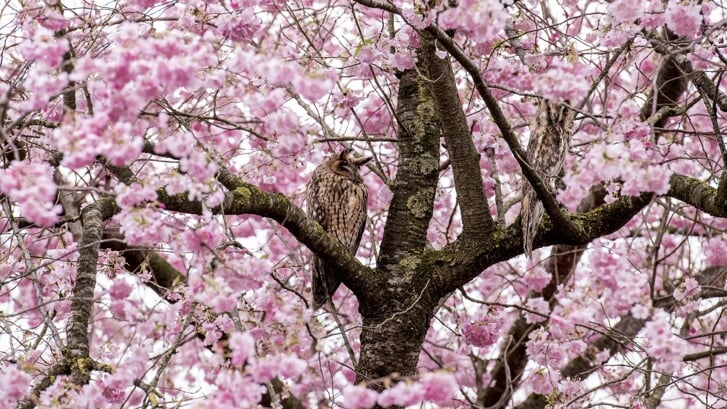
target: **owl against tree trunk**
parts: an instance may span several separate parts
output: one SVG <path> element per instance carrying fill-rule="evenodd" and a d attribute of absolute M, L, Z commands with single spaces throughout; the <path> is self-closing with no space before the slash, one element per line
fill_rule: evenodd
<path fill-rule="evenodd" d="M 531 135 L 527 151 L 529 163 L 547 185 L 551 192 L 555 193 L 555 181 L 562 168 L 565 157 L 568 151 L 574 118 L 574 111 L 566 105 L 547 100 L 543 100 L 540 104 L 536 125 Z M 530 258 L 534 240 L 544 212 L 543 204 L 538 198 L 533 188 L 527 180 L 523 180 L 523 196 L 521 209 L 524 253 Z"/>
<path fill-rule="evenodd" d="M 358 157 L 352 149 L 348 148 L 337 154 L 328 157 L 313 173 L 307 185 L 307 212 L 310 217 L 321 225 L 325 231 L 334 237 L 354 255 L 360 243 L 367 216 L 367 205 L 368 191 L 359 173 L 360 167 L 367 163 L 372 157 Z M 313 308 L 319 308 L 333 296 L 341 281 L 334 266 L 326 264 L 313 255 L 312 264 L 312 278 Z"/>

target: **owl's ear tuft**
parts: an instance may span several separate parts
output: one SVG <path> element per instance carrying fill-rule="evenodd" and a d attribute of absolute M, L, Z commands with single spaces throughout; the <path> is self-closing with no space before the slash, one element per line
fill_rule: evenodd
<path fill-rule="evenodd" d="M 369 162 L 372 158 L 373 157 L 364 156 L 363 157 L 359 157 L 353 158 L 350 159 L 351 163 L 352 163 L 359 167 L 364 165 Z"/>

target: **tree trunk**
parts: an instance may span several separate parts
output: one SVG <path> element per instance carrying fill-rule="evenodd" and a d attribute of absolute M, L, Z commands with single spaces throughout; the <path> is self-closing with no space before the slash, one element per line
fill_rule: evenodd
<path fill-rule="evenodd" d="M 376 268 L 386 280 L 371 297 L 359 297 L 363 328 L 360 338 L 361 348 L 356 381 L 377 390 L 384 390 L 387 378 L 395 382 L 398 377 L 415 375 L 417 367 L 418 357 L 436 305 L 436 299 L 428 276 L 430 272 L 422 271 L 423 262 L 421 256 L 426 250 L 426 234 L 432 214 L 438 178 L 440 127 L 433 96 L 425 76 L 426 67 L 419 62 L 417 69 L 407 70 L 398 75 L 400 82 L 397 100 L 396 119 L 399 125 L 399 165 L 396 177 L 391 186 L 393 193 Z"/>
<path fill-rule="evenodd" d="M 382 390 L 383 386 L 379 381 L 386 377 L 406 376 L 415 374 L 419 355 L 432 315 L 432 308 L 428 308 L 419 303 L 414 299 L 408 309 L 402 310 L 385 315 L 363 317 L 363 329 L 360 337 L 361 345 L 360 359 L 357 374 L 357 383 L 365 382 L 377 390 Z"/>

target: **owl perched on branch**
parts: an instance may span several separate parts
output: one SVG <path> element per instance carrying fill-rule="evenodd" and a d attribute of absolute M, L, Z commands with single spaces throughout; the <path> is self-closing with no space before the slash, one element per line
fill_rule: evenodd
<path fill-rule="evenodd" d="M 531 134 L 527 150 L 527 157 L 532 167 L 554 195 L 555 189 L 555 183 L 562 169 L 569 146 L 574 120 L 574 111 L 566 105 L 543 99 L 540 104 L 535 126 Z M 523 197 L 521 206 L 522 226 L 524 251 L 528 258 L 532 253 L 533 242 L 544 213 L 544 207 L 528 180 L 523 180 Z"/>
<path fill-rule="evenodd" d="M 329 157 L 315 169 L 307 185 L 307 212 L 310 217 L 321 225 L 325 231 L 334 237 L 354 255 L 359 245 L 367 217 L 367 204 L 368 190 L 359 173 L 360 167 L 367 163 L 372 157 L 358 157 L 351 148 Z M 312 280 L 313 306 L 316 310 L 332 297 L 341 282 L 334 267 L 314 256 L 312 260 Z"/>

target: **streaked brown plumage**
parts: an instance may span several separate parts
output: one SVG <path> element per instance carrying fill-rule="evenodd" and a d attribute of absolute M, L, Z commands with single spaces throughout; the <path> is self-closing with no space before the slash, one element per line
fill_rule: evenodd
<path fill-rule="evenodd" d="M 350 148 L 327 158 L 313 173 L 307 185 L 307 214 L 321 225 L 326 232 L 338 239 L 354 256 L 358 248 L 367 217 L 367 203 L 368 191 L 359 174 L 360 167 L 369 161 L 371 157 L 359 157 Z M 313 308 L 319 308 L 334 294 L 341 282 L 334 268 L 322 262 L 319 258 L 314 256 L 312 262 L 312 278 Z"/>
<path fill-rule="evenodd" d="M 574 111 L 566 105 L 547 100 L 543 100 L 540 105 L 536 123 L 528 144 L 527 155 L 531 165 L 549 189 L 555 193 L 555 183 L 561 171 L 569 147 L 571 134 L 573 131 Z M 521 207 L 522 225 L 524 252 L 527 257 L 531 257 L 533 244 L 544 212 L 543 205 L 530 184 L 524 179 L 523 184 L 523 197 Z"/>

